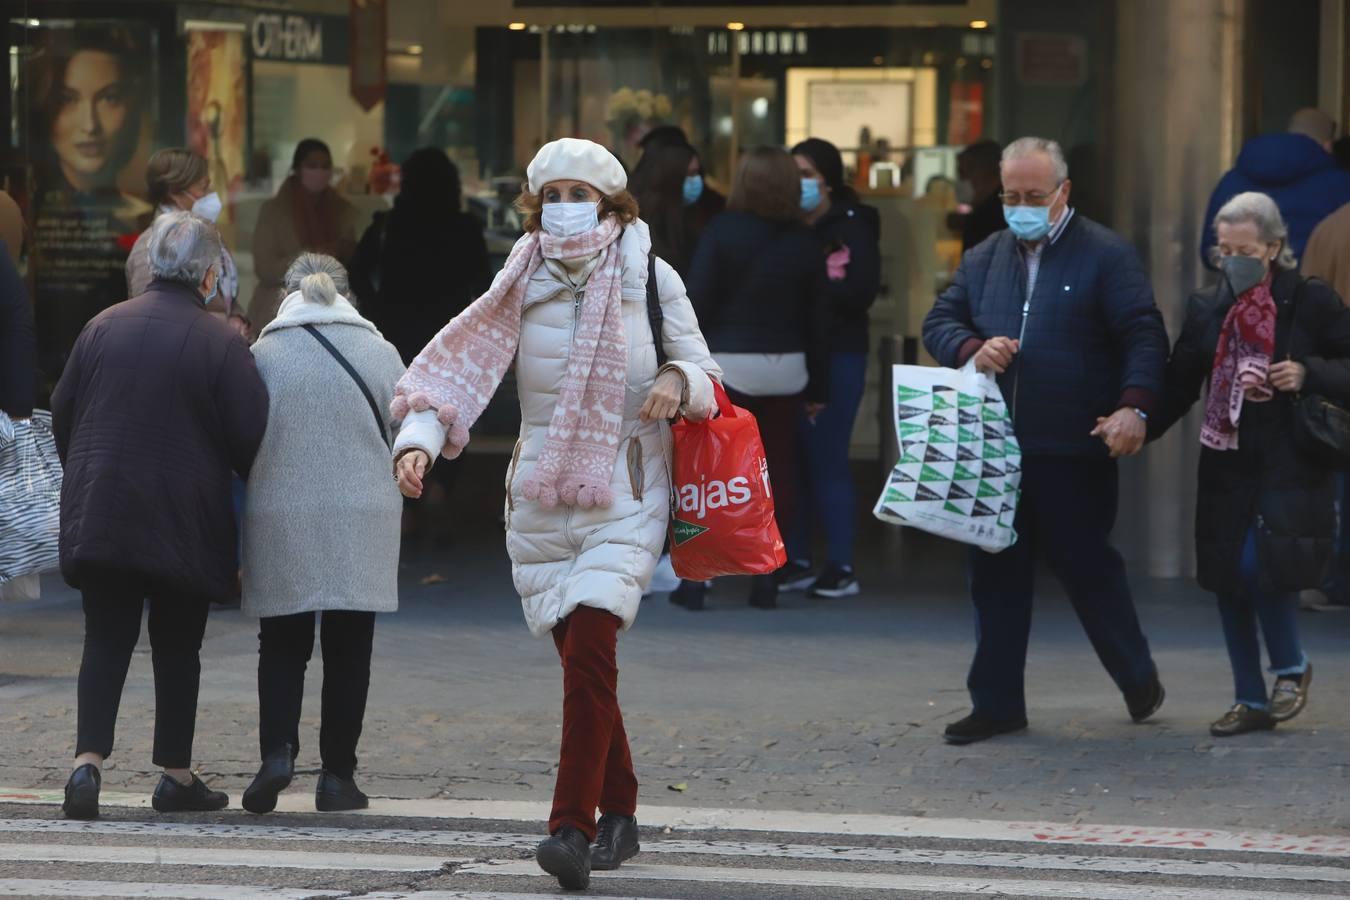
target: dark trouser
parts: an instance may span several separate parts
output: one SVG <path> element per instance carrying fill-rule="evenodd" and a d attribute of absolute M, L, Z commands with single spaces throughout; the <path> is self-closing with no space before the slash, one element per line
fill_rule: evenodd
<path fill-rule="evenodd" d="M 856 418 L 864 394 L 867 354 L 860 352 L 833 352 L 831 358 L 828 404 L 813 423 L 801 416 L 799 420 L 798 439 L 802 460 L 799 466 L 803 482 L 797 504 L 798 510 L 791 535 L 784 534 L 791 560 L 812 560 L 812 536 L 817 517 L 826 532 L 829 565 L 852 566 L 856 521 L 856 497 L 849 462 L 849 451 Z"/>
<path fill-rule="evenodd" d="M 1240 564 L 1243 587 L 1237 593 L 1218 595 L 1219 610 L 1234 680 L 1235 701 L 1260 710 L 1268 705 L 1267 687 L 1261 668 L 1261 636 L 1264 638 L 1271 666 L 1270 671 L 1277 676 L 1301 675 L 1309 664 L 1299 639 L 1297 616 L 1297 595 L 1262 589 L 1255 528 L 1249 530 L 1244 542 Z"/>
<path fill-rule="evenodd" d="M 563 667 L 564 694 L 561 751 L 549 829 L 550 835 L 565 825 L 575 827 L 593 841 L 596 835 L 596 808 L 603 813 L 631 816 L 636 812 L 638 787 L 617 696 L 617 636 L 622 620 L 608 612 L 582 605 L 551 630 Z"/>
<path fill-rule="evenodd" d="M 324 770 L 350 781 L 357 765 L 356 749 L 361 735 L 368 694 L 375 612 L 324 611 L 321 618 L 320 633 L 323 661 L 323 680 L 321 702 L 320 756 Z M 306 669 L 314 648 L 315 612 L 260 619 L 258 686 L 260 713 L 260 750 L 264 757 L 289 742 L 293 756 L 299 755 L 299 730 Z"/>
<path fill-rule="evenodd" d="M 75 754 L 96 753 L 106 758 L 112 754 L 117 716 L 130 661 L 141 632 L 142 609 L 149 602 L 148 628 L 155 685 L 155 720 L 152 763 L 163 768 L 184 769 L 191 767 L 200 674 L 200 651 L 210 603 L 203 598 L 177 595 L 138 576 L 122 573 L 87 575 L 81 595 L 86 625 L 83 654 L 78 681 L 78 730 Z"/>
<path fill-rule="evenodd" d="M 781 535 L 788 535 L 793 525 L 796 509 L 798 471 L 796 467 L 797 445 L 797 429 L 803 406 L 802 398 L 796 395 L 751 397 L 729 389 L 727 394 L 734 404 L 750 411 L 756 418 L 768 463 L 775 510 L 775 519 Z"/>
<path fill-rule="evenodd" d="M 1032 611 L 1037 555 L 1042 555 L 1063 586 L 1102 664 L 1122 692 L 1146 687 L 1156 671 L 1132 601 L 1122 558 L 1108 541 L 1117 511 L 1118 476 L 1115 461 L 1082 458 L 1029 456 L 1023 459 L 1022 493 L 1015 520 L 1018 541 L 998 555 L 974 548 L 970 554 L 969 583 L 976 612 L 977 648 L 967 681 L 976 714 L 999 721 L 1025 717 L 1024 673 Z"/>

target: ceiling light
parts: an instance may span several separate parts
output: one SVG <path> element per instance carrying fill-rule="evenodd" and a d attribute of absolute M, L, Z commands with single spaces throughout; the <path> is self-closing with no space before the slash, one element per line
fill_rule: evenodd
<path fill-rule="evenodd" d="M 743 31 L 745 27 L 744 23 L 740 22 L 728 22 L 726 28 L 731 31 Z"/>
<path fill-rule="evenodd" d="M 422 55 L 424 51 L 423 45 L 418 44 L 412 44 L 407 46 L 406 51 L 409 55 L 418 56 Z"/>
<path fill-rule="evenodd" d="M 978 19 L 970 22 L 968 26 L 972 29 L 979 30 L 986 29 L 990 26 L 987 20 Z"/>
<path fill-rule="evenodd" d="M 507 26 L 510 31 L 524 31 L 527 27 L 526 23 L 520 22 L 512 22 Z"/>

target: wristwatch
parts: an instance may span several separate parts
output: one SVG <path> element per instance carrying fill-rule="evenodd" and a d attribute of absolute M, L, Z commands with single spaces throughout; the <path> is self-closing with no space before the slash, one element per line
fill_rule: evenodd
<path fill-rule="evenodd" d="M 1128 407 L 1133 412 L 1142 420 L 1146 422 L 1149 420 L 1149 415 L 1141 409 L 1137 407 Z"/>

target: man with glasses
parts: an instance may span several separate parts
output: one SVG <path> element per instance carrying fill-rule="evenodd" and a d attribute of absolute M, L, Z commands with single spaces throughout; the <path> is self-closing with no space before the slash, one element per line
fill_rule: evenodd
<path fill-rule="evenodd" d="M 1147 277 L 1132 247 L 1115 233 L 1077 213 L 1070 205 L 1071 184 L 1062 150 L 1055 141 L 1029 137 L 1012 142 L 1001 154 L 1003 212 L 1009 227 L 966 253 L 950 287 L 939 296 L 923 327 L 924 344 L 941 365 L 957 369 L 973 358 L 976 368 L 997 376 L 1022 449 L 1022 494 L 1015 520 L 1018 542 L 1000 554 L 971 550 L 969 580 L 976 613 L 977 648 L 967 681 L 974 707 L 971 715 L 946 727 L 947 741 L 963 745 L 1027 727 L 1023 681 L 1038 556 L 1044 559 L 1063 585 L 1099 658 L 1122 693 L 1131 719 L 1143 722 L 1162 706 L 1164 691 L 1136 615 L 1121 557 L 1108 541 L 1117 509 L 1117 458 L 1138 453 L 1144 443 L 1148 413 L 1161 386 L 1169 341 Z"/>

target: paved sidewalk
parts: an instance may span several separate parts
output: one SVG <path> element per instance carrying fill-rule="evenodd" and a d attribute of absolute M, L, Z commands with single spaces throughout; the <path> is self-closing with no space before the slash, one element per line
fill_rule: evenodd
<path fill-rule="evenodd" d="M 860 569 L 866 591 L 860 597 L 826 603 L 788 596 L 778 612 L 746 608 L 744 583 L 719 583 L 707 612 L 696 615 L 649 597 L 634 629 L 620 639 L 621 692 L 645 803 L 769 809 L 1350 833 L 1350 711 L 1343 699 L 1350 676 L 1350 614 L 1303 614 L 1302 623 L 1318 677 L 1307 713 L 1274 733 L 1216 741 L 1206 728 L 1230 703 L 1231 683 L 1212 599 L 1186 581 L 1140 582 L 1140 609 L 1170 695 L 1155 724 L 1133 725 L 1065 602 L 1048 579 L 1035 621 L 1028 677 L 1031 731 L 962 749 L 942 744 L 941 727 L 968 709 L 963 684 L 972 631 L 958 553 L 922 535 L 908 535 L 893 553 L 871 536 Z M 557 659 L 550 642 L 531 639 L 524 626 L 498 529 L 494 526 L 444 552 L 420 555 L 405 566 L 402 610 L 380 620 L 359 777 L 369 793 L 391 797 L 547 800 L 553 785 L 561 691 Z M 59 788 L 67 776 L 75 729 L 75 682 L 83 627 L 77 594 L 48 578 L 41 601 L 0 606 L 0 786 Z M 200 770 L 237 798 L 256 768 L 256 624 L 235 611 L 212 613 L 203 653 L 203 683 L 196 746 Z M 109 789 L 150 791 L 156 776 L 149 763 L 153 698 L 148 646 L 143 638 L 128 680 L 115 754 L 104 775 Z M 317 767 L 318 659 L 311 668 L 300 766 Z M 433 573 L 449 580 L 428 587 L 419 582 Z"/>

